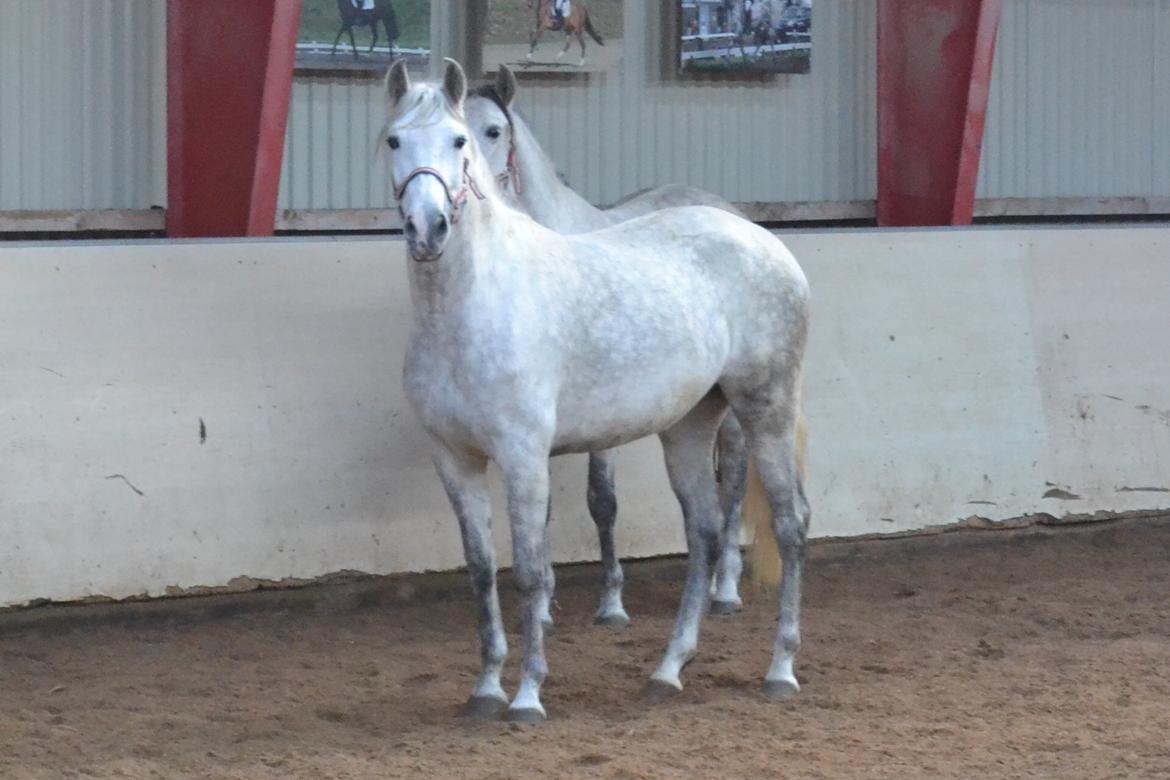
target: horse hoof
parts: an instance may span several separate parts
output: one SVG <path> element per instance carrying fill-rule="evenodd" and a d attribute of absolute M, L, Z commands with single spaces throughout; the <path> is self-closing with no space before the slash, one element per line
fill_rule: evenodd
<path fill-rule="evenodd" d="M 659 704 L 670 700 L 677 696 L 682 690 L 669 683 L 656 679 L 650 679 L 644 686 L 642 692 L 642 700 L 650 704 Z"/>
<path fill-rule="evenodd" d="M 731 601 L 719 600 L 711 601 L 710 610 L 712 614 L 723 616 L 728 616 L 736 614 L 742 608 L 742 604 Z"/>
<path fill-rule="evenodd" d="M 531 725 L 540 723 L 546 720 L 546 715 L 541 710 L 534 708 L 514 708 L 507 711 L 506 720 L 513 723 L 529 724 Z"/>
<path fill-rule="evenodd" d="M 629 627 L 631 622 L 628 616 L 621 614 L 610 614 L 608 615 L 597 615 L 594 619 L 594 624 L 607 627 L 617 631 L 622 631 Z"/>
<path fill-rule="evenodd" d="M 508 708 L 508 701 L 488 696 L 472 696 L 465 705 L 462 712 L 464 718 L 476 720 L 494 720 Z"/>
<path fill-rule="evenodd" d="M 765 680 L 762 690 L 765 697 L 770 700 L 776 702 L 781 702 L 790 700 L 798 693 L 799 687 L 795 682 L 788 680 Z"/>

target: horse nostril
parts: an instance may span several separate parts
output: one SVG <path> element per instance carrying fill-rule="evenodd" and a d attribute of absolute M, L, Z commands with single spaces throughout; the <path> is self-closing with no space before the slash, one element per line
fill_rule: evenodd
<path fill-rule="evenodd" d="M 445 215 L 440 214 L 436 219 L 434 225 L 434 232 L 436 236 L 442 236 L 448 231 L 448 221 Z"/>
<path fill-rule="evenodd" d="M 412 218 L 407 218 L 404 225 L 404 232 L 407 237 L 414 239 L 417 235 L 417 228 Z"/>

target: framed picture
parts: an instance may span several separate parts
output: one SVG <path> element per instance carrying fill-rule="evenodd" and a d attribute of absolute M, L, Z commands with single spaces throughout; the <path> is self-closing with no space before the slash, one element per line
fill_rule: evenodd
<path fill-rule="evenodd" d="M 689 75 L 763 75 L 783 73 L 808 73 L 810 64 L 813 0 L 679 0 L 680 32 L 677 64 L 680 72 Z"/>
<path fill-rule="evenodd" d="M 469 49 L 474 50 L 484 74 L 494 74 L 500 64 L 506 64 L 519 75 L 582 74 L 615 71 L 620 67 L 623 50 L 623 0 L 479 0 L 469 26 Z"/>
<path fill-rule="evenodd" d="M 298 72 L 372 71 L 383 74 L 391 61 L 405 57 L 411 65 L 425 68 L 430 58 L 430 0 L 304 0 L 297 45 L 296 66 Z"/>

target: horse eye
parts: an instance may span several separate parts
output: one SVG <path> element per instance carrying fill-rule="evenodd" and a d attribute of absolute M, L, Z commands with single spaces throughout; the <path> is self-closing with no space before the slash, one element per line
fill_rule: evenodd
<path fill-rule="evenodd" d="M 499 138 L 501 134 L 501 128 L 492 126 L 486 132 L 487 137 L 493 140 L 495 140 Z"/>
<path fill-rule="evenodd" d="M 456 137 L 454 144 L 456 149 L 462 149 L 467 142 L 467 137 L 462 135 Z"/>
<path fill-rule="evenodd" d="M 399 140 L 397 136 L 390 136 L 387 138 L 387 142 L 390 148 L 395 150 L 399 148 Z"/>

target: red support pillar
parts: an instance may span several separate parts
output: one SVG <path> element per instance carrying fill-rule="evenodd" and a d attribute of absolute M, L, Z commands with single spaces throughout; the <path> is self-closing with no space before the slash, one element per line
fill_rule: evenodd
<path fill-rule="evenodd" d="M 168 110 L 168 183 L 167 232 L 169 237 L 258 236 L 273 235 L 289 102 L 291 94 L 296 38 L 303 0 L 168 0 L 167 17 Z"/>
<path fill-rule="evenodd" d="M 1003 0 L 878 0 L 878 225 L 887 226 L 971 224 L 996 38 Z"/>

